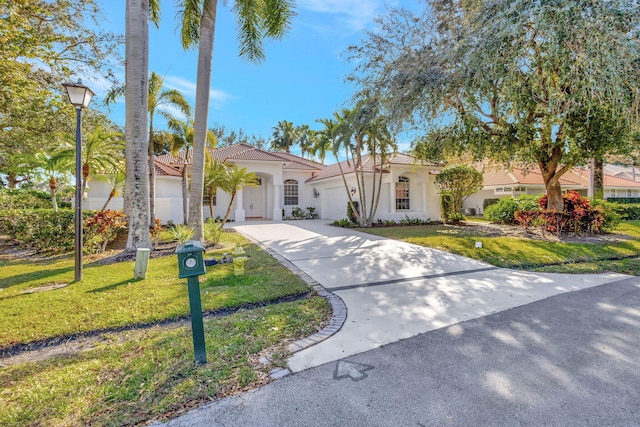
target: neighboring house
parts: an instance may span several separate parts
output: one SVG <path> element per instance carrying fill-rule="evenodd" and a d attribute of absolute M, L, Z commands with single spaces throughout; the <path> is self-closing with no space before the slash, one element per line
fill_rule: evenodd
<path fill-rule="evenodd" d="M 255 173 L 260 179 L 259 187 L 245 187 L 237 193 L 230 218 L 239 223 L 254 218 L 268 219 L 278 221 L 290 216 L 295 207 L 306 209 L 313 206 L 321 219 L 339 219 L 346 218 L 348 196 L 337 164 L 328 166 L 289 153 L 268 151 L 241 144 L 211 150 L 212 157 Z M 436 172 L 441 169 L 441 165 L 414 161 L 413 157 L 403 154 L 395 154 L 383 165 L 373 165 L 370 157 L 366 156 L 363 162 L 364 173 L 369 175 L 375 169 L 383 172 L 382 187 L 376 218 L 385 219 L 419 218 L 436 220 L 440 218 L 439 199 L 434 182 Z M 181 178 L 185 161 L 183 152 L 176 157 L 168 154 L 156 157 L 156 217 L 165 222 L 183 223 L 182 205 Z M 84 205 L 85 209 L 101 209 L 110 190 L 108 183 L 93 179 Z M 353 163 L 342 162 L 348 189 L 354 196 L 354 200 L 358 200 L 356 179 L 354 173 Z M 215 216 L 224 216 L 230 196 L 219 190 L 215 200 Z M 122 197 L 118 196 L 110 202 L 109 209 L 122 209 Z M 208 201 L 203 206 L 204 217 L 209 217 Z M 371 192 L 370 178 L 367 182 L 367 191 Z M 191 161 L 190 157 L 186 162 L 188 169 Z M 367 198 L 369 204 L 371 199 L 370 192 Z"/>
<path fill-rule="evenodd" d="M 524 194 L 541 195 L 546 192 L 542 175 L 538 169 L 527 170 L 520 168 L 509 170 L 486 168 L 483 173 L 484 183 L 483 189 L 469 197 L 463 204 L 463 213 L 471 214 L 471 210 L 478 214 L 482 214 L 485 199 L 496 199 L 509 196 L 516 196 Z M 607 165 L 604 170 L 604 199 L 611 197 L 640 197 L 640 181 L 636 181 L 622 177 L 624 175 L 615 176 L 611 175 L 611 170 Z M 575 167 L 560 178 L 560 183 L 563 191 L 572 190 L 577 191 L 586 197 L 589 192 L 590 173 L 588 169 Z M 482 172 L 481 166 L 477 168 Z"/>

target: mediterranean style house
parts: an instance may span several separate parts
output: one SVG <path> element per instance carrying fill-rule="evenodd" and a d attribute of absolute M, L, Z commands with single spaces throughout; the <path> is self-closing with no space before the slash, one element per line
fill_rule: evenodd
<path fill-rule="evenodd" d="M 242 143 L 210 150 L 213 158 L 255 173 L 259 179 L 258 187 L 245 187 L 237 193 L 232 209 L 231 219 L 238 222 L 254 219 L 265 219 L 278 221 L 291 216 L 295 208 L 303 209 L 314 208 L 319 218 L 333 220 L 347 217 L 348 191 L 352 194 L 354 200 L 358 200 L 357 184 L 353 162 L 343 162 L 329 166 L 285 152 L 266 151 Z M 391 156 L 384 164 L 374 163 L 373 158 L 368 156 L 363 157 L 362 170 L 366 177 L 367 204 L 371 199 L 372 177 L 374 171 L 382 173 L 381 191 L 375 219 L 385 220 L 390 219 L 399 220 L 405 217 L 436 220 L 440 219 L 440 203 L 435 183 L 435 176 L 443 165 L 419 161 L 409 155 L 397 153 Z M 186 166 L 189 174 L 191 158 L 185 159 L 185 151 L 174 157 L 168 154 L 154 158 L 156 175 L 155 216 L 164 222 L 183 223 L 182 172 Z M 92 178 L 84 205 L 85 209 L 101 209 L 111 190 L 107 181 Z M 223 216 L 231 196 L 219 190 L 215 198 L 214 216 Z M 123 200 L 121 196 L 110 200 L 108 209 L 122 209 Z M 210 215 L 207 201 L 202 208 L 205 219 Z M 345 177 L 343 182 L 341 167 Z"/>

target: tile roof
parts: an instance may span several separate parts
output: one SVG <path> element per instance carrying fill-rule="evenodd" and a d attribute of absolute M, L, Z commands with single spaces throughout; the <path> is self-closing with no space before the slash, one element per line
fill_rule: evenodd
<path fill-rule="evenodd" d="M 544 186 L 544 181 L 540 171 L 536 168 L 529 170 L 522 168 L 514 168 L 510 171 L 497 168 L 486 168 L 483 174 L 484 182 L 484 186 L 489 187 L 520 184 L 525 185 L 540 186 Z M 576 167 L 561 176 L 560 181 L 561 186 L 572 188 L 588 188 L 590 179 L 588 170 L 584 168 L 580 168 Z M 612 175 L 606 173 L 603 175 L 604 183 L 604 187 L 613 188 L 640 188 L 640 182 L 635 181 Z M 475 165 L 482 172 L 481 166 Z"/>

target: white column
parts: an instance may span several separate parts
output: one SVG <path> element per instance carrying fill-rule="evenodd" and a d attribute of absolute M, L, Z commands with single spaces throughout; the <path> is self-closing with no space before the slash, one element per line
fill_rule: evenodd
<path fill-rule="evenodd" d="M 245 211 L 243 208 L 243 190 L 239 190 L 236 195 L 236 199 L 235 201 L 236 205 L 235 216 L 235 222 L 244 222 L 245 220 Z"/>
<path fill-rule="evenodd" d="M 273 185 L 273 221 L 282 221 L 282 208 L 280 200 L 280 196 L 282 185 Z"/>

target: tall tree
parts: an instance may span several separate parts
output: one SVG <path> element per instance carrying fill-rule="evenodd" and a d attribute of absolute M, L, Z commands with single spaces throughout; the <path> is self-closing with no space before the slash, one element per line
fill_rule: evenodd
<path fill-rule="evenodd" d="M 148 55 L 149 49 L 148 20 L 152 19 L 157 26 L 159 21 L 159 0 L 126 0 L 126 13 L 125 84 L 127 89 L 125 95 L 125 103 L 126 173 L 124 199 L 124 211 L 127 216 L 129 230 L 126 248 L 131 251 L 140 248 L 153 248 L 149 229 L 150 221 L 148 173 L 148 113 Z"/>
<path fill-rule="evenodd" d="M 361 226 L 366 227 L 372 226 L 378 206 L 382 183 L 382 167 L 388 160 L 390 155 L 397 151 L 397 145 L 391 135 L 383 118 L 377 115 L 377 109 L 375 104 L 369 100 L 359 102 L 354 109 L 344 109 L 339 113 L 335 113 L 336 123 L 336 136 L 332 150 L 337 160 L 345 189 L 352 210 L 355 214 Z M 345 172 L 339 160 L 342 149 L 345 154 L 347 165 L 353 164 L 353 172 L 356 180 L 358 199 L 358 210 L 354 204 L 352 194 L 346 180 Z M 371 177 L 371 191 L 367 187 L 368 177 Z M 371 200 L 367 201 L 367 195 L 371 195 Z"/>
<path fill-rule="evenodd" d="M 421 15 L 404 10 L 393 10 L 379 20 L 378 31 L 369 34 L 362 44 L 351 48 L 352 59 L 359 61 L 350 77 L 358 84 L 362 93 L 380 99 L 386 116 L 398 127 L 422 126 L 426 123 L 437 129 L 447 126 L 454 138 L 445 139 L 448 149 L 471 152 L 477 160 L 487 157 L 509 164 L 517 162 L 537 165 L 543 177 L 548 197 L 548 208 L 562 211 L 564 206 L 559 178 L 576 164 L 584 163 L 592 155 L 579 141 L 568 136 L 568 118 L 578 109 L 591 121 L 598 113 L 589 106 L 607 106 L 610 120 L 629 130 L 635 126 L 640 98 L 638 79 L 640 72 L 640 9 L 634 0 L 563 0 L 555 2 L 520 0 L 431 0 L 427 9 Z M 614 148 L 605 144 L 625 144 L 624 140 L 599 142 L 606 153 Z"/>
<path fill-rule="evenodd" d="M 112 132 L 101 127 L 98 127 L 87 135 L 82 145 L 82 194 L 86 193 L 86 188 L 90 175 L 103 174 L 108 174 L 113 172 L 117 167 L 123 157 L 125 146 L 122 133 L 116 132 Z M 68 135 L 66 143 L 56 155 L 56 159 L 60 161 L 64 159 L 67 163 L 72 163 L 75 158 L 75 137 Z"/>
<path fill-rule="evenodd" d="M 289 153 L 291 147 L 297 143 L 298 139 L 298 134 L 299 128 L 296 128 L 293 123 L 282 119 L 273 129 L 273 138 L 271 142 L 271 148 L 275 150 L 285 151 L 285 152 Z"/>
<path fill-rule="evenodd" d="M 218 159 L 213 159 L 206 163 L 205 178 L 204 182 L 205 192 L 209 199 L 210 220 L 215 220 L 214 211 L 214 199 L 216 196 L 218 188 L 229 188 L 230 172 L 228 166 Z"/>
<path fill-rule="evenodd" d="M 222 223 L 225 224 L 229 217 L 238 191 L 242 190 L 244 186 L 256 187 L 259 185 L 258 176 L 253 172 L 248 172 L 246 168 L 240 168 L 235 164 L 232 166 L 227 166 L 227 176 L 221 183 L 220 189 L 221 189 L 231 195 Z"/>
<path fill-rule="evenodd" d="M 168 121 L 168 126 L 171 131 L 172 138 L 170 149 L 171 154 L 183 161 L 182 170 L 182 188 L 183 210 L 183 222 L 186 226 L 189 217 L 188 202 L 188 182 L 189 170 L 188 165 L 192 162 L 193 158 L 192 154 L 194 135 L 194 128 L 193 119 L 181 120 L 173 118 Z M 208 148 L 216 146 L 216 140 L 215 135 L 208 130 L 206 143 Z"/>
<path fill-rule="evenodd" d="M 189 209 L 189 223 L 195 229 L 195 239 L 203 239 L 203 218 L 202 207 L 205 155 L 205 143 L 207 128 L 211 70 L 217 5 L 218 0 L 180 0 L 179 20 L 181 24 L 181 38 L 184 49 L 198 46 L 197 89 L 194 123 L 194 141 L 191 195 Z M 240 56 L 258 62 L 264 59 L 263 42 L 265 38 L 279 39 L 286 33 L 292 14 L 293 0 L 273 0 L 251 1 L 233 0 L 233 10 L 236 16 L 240 42 Z"/>
<path fill-rule="evenodd" d="M 191 116 L 191 107 L 181 92 L 175 89 L 163 89 L 164 81 L 160 75 L 152 71 L 148 83 L 148 98 L 149 130 L 148 135 L 149 139 L 148 146 L 149 194 L 150 219 L 152 224 L 155 217 L 155 191 L 156 177 L 154 164 L 155 146 L 156 135 L 154 125 L 154 119 L 157 111 L 167 120 L 171 120 L 175 117 L 162 107 L 172 107 L 176 108 L 186 117 Z M 125 85 L 120 85 L 112 89 L 105 98 L 104 104 L 109 105 L 125 94 Z"/>

